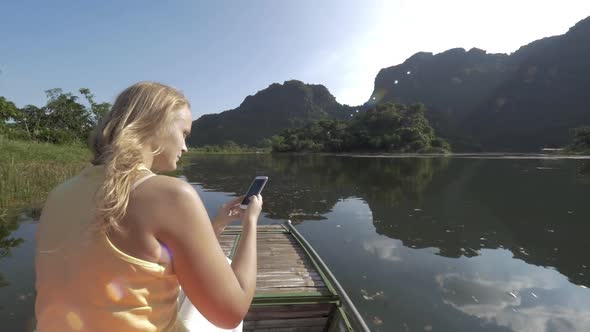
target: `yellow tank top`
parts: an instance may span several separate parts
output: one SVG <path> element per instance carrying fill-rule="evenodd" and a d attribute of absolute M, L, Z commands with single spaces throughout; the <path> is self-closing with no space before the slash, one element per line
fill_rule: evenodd
<path fill-rule="evenodd" d="M 95 194 L 104 180 L 104 166 L 89 166 L 78 175 L 66 181 L 51 192 L 47 200 L 37 227 L 37 243 L 35 261 L 37 294 L 35 308 L 38 332 L 69 331 L 186 331 L 177 318 L 177 306 L 179 290 L 178 280 L 168 267 L 129 256 L 115 247 L 104 232 L 95 231 L 96 205 Z"/>

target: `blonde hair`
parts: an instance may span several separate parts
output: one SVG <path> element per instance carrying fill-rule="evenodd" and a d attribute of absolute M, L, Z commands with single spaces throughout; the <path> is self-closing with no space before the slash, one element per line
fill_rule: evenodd
<path fill-rule="evenodd" d="M 94 155 L 93 165 L 105 165 L 105 179 L 102 187 L 98 194 L 97 206 L 100 216 L 99 228 L 106 232 L 113 230 L 122 230 L 120 223 L 125 215 L 131 191 L 131 182 L 143 161 L 141 150 L 151 137 L 157 137 L 168 130 L 179 109 L 190 106 L 188 100 L 179 90 L 163 84 L 154 82 L 139 82 L 127 88 L 118 95 L 111 109 L 100 122 L 90 139 L 90 147 Z M 161 152 L 160 146 L 152 153 L 156 155 Z"/>

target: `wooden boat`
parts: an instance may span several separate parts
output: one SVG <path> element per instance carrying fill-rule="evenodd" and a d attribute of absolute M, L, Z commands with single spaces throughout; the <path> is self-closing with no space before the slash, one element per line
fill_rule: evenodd
<path fill-rule="evenodd" d="M 257 234 L 258 246 L 258 271 L 256 292 L 251 308 L 244 320 L 243 331 L 370 331 L 344 290 L 316 252 L 290 222 L 282 225 L 259 225 Z M 227 256 L 232 258 L 240 238 L 241 226 L 228 226 L 220 237 L 220 242 Z"/>

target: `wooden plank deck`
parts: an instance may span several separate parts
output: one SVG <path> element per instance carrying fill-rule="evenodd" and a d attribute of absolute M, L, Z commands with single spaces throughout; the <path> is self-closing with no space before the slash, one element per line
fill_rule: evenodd
<path fill-rule="evenodd" d="M 259 225 L 257 231 L 257 254 L 258 264 L 257 287 L 254 299 L 250 310 L 244 320 L 244 331 L 322 331 L 326 330 L 335 311 L 338 297 L 317 267 L 291 233 L 281 225 Z M 220 243 L 225 253 L 231 258 L 240 239 L 241 226 L 227 226 L 220 238 Z"/>

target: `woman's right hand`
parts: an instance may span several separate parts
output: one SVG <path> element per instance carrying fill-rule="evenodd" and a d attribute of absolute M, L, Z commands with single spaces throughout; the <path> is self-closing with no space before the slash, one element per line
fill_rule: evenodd
<path fill-rule="evenodd" d="M 262 208 L 263 202 L 262 197 L 259 193 L 258 195 L 254 195 L 249 197 L 249 203 L 243 215 L 242 223 L 257 223 Z"/>

